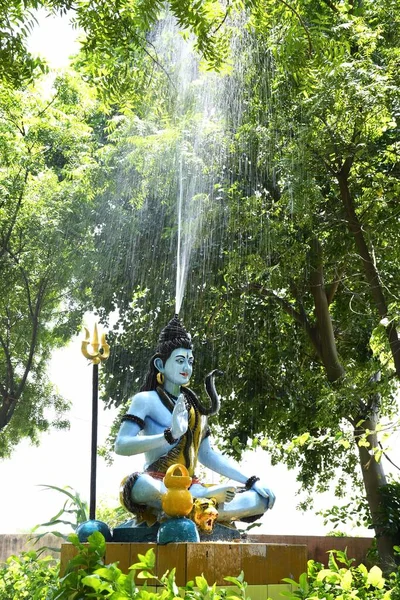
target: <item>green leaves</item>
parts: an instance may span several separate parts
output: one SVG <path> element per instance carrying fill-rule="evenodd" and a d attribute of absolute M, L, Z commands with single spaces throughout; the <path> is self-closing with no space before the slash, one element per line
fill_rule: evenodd
<path fill-rule="evenodd" d="M 58 575 L 59 567 L 56 561 L 50 556 L 41 558 L 33 551 L 20 554 L 18 557 L 14 555 L 8 558 L 6 562 L 0 566 L 0 600 L 9 600 L 11 597 L 14 600 L 24 600 L 29 597 L 33 600 L 47 600 L 55 595 L 58 579 Z"/>
<path fill-rule="evenodd" d="M 298 584 L 293 579 L 289 578 L 283 578 L 282 581 L 290 584 L 294 588 L 293 591 L 283 591 L 282 595 L 292 599 L 298 598 L 307 599 L 309 595 L 310 586 L 309 585 L 307 576 L 306 572 L 300 575 Z"/>
<path fill-rule="evenodd" d="M 362 598 L 366 600 L 388 600 L 396 589 L 391 590 L 379 567 L 374 566 L 369 570 L 362 564 L 356 567 L 351 566 L 352 560 L 349 560 L 345 552 L 337 551 L 331 551 L 329 558 L 329 569 L 311 559 L 308 564 L 308 572 L 301 575 L 298 583 L 285 577 L 284 581 L 291 584 L 293 588 L 293 592 L 282 592 L 285 596 L 292 599 L 299 598 L 306 600 L 331 600 L 335 599 L 342 600 L 350 600 L 354 598 Z M 335 559 L 345 565 L 345 567 L 339 567 Z"/>
<path fill-rule="evenodd" d="M 24 3 L 16 2 L 3 2 L 0 3 L 0 37 L 1 41 L 0 58 L 0 84 L 5 86 L 14 88 L 23 87 L 33 82 L 35 78 L 46 72 L 47 68 L 45 63 L 42 59 L 36 58 L 27 50 L 26 43 L 26 39 L 36 22 L 36 19 L 31 9 L 37 6 L 36 2 L 28 2 Z"/>
<path fill-rule="evenodd" d="M 172 600 L 181 597 L 191 600 L 217 600 L 236 599 L 249 600 L 246 596 L 247 585 L 243 572 L 236 576 L 228 576 L 224 579 L 232 585 L 222 588 L 208 582 L 203 575 L 196 576 L 195 580 L 180 588 L 175 583 L 175 568 L 166 573 L 159 579 L 151 572 L 151 577 L 157 581 L 157 591 L 150 591 L 146 584 L 136 585 L 134 577 L 136 567 L 140 568 L 154 566 L 155 556 L 152 548 L 144 555 L 138 555 L 138 562 L 132 565 L 129 575 L 123 574 L 116 563 L 104 565 L 102 560 L 105 549 L 104 538 L 98 531 L 89 537 L 88 544 L 80 544 L 75 536 L 71 536 L 72 543 L 76 546 L 78 553 L 68 564 L 66 574 L 60 579 L 57 565 L 51 557 L 39 558 L 35 552 L 24 553 L 20 556 L 12 556 L 0 568 L 0 600 L 22 600 L 28 596 L 34 600 L 65 600 L 91 598 L 100 600 L 105 597 L 115 600 Z M 299 598 L 306 600 L 351 600 L 358 598 L 365 600 L 387 600 L 395 598 L 399 591 L 399 571 L 398 567 L 387 580 L 378 566 L 374 566 L 369 570 L 362 564 L 356 567 L 350 565 L 354 559 L 349 559 L 345 552 L 333 550 L 330 554 L 328 569 L 312 560 L 308 561 L 308 572 L 301 575 L 298 582 L 286 577 L 283 581 L 291 586 L 291 591 L 282 591 L 281 596 L 295 600 Z"/>
<path fill-rule="evenodd" d="M 34 539 L 36 545 L 48 532 L 67 540 L 71 532 L 65 533 L 61 533 L 56 526 L 61 525 L 68 525 L 74 532 L 80 524 L 88 520 L 88 507 L 87 502 L 83 501 L 78 493 L 69 486 L 62 488 L 55 486 L 43 485 L 44 490 L 54 490 L 67 497 L 61 509 L 48 522 L 37 524 L 32 530 L 32 534 L 31 539 Z M 43 532 L 35 533 L 39 528 L 53 528 Z M 47 548 L 41 546 L 40 551 L 43 552 Z"/>
<path fill-rule="evenodd" d="M 150 550 L 144 555 L 138 554 L 139 562 L 133 564 L 130 569 L 138 570 L 140 571 L 137 576 L 140 579 L 157 579 L 152 573 L 155 567 L 155 556 L 154 551 Z M 174 575 L 166 579 L 167 583 L 171 581 L 171 577 L 173 580 Z"/>
<path fill-rule="evenodd" d="M 45 366 L 51 350 L 65 342 L 76 330 L 81 313 L 74 302 L 84 296 L 71 281 L 89 248 L 86 237 L 91 214 L 89 185 L 94 164 L 92 152 L 94 147 L 91 129 L 83 120 L 91 100 L 83 100 L 82 90 L 70 76 L 56 81 L 57 91 L 52 99 L 43 100 L 34 90 L 24 91 L 0 90 L 0 269 L 4 289 L 0 301 L 0 395 L 0 456 L 8 456 L 16 444 L 26 436 L 36 443 L 40 432 L 50 428 L 47 409 L 53 406 L 57 416 L 52 422 L 57 427 L 64 428 L 68 425 L 62 416 L 68 405 L 54 390 L 46 377 Z M 63 311 L 59 310 L 62 300 Z"/>

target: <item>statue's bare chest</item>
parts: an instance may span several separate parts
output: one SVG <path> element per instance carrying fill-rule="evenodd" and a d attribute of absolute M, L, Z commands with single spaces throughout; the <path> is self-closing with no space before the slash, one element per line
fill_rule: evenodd
<path fill-rule="evenodd" d="M 170 411 L 165 407 L 159 398 L 153 398 L 149 404 L 146 418 L 145 419 L 145 423 L 144 434 L 158 433 L 166 428 L 170 427 L 172 420 L 172 415 Z"/>

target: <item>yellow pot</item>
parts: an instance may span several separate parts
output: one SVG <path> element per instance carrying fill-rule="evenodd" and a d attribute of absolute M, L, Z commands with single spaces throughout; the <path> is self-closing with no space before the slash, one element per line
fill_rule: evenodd
<path fill-rule="evenodd" d="M 167 491 L 162 499 L 162 506 L 164 511 L 168 516 L 175 517 L 180 517 L 188 515 L 191 511 L 193 506 L 193 499 L 188 489 L 192 483 L 192 479 L 184 465 L 176 464 L 168 468 L 163 481 L 167 489 Z"/>

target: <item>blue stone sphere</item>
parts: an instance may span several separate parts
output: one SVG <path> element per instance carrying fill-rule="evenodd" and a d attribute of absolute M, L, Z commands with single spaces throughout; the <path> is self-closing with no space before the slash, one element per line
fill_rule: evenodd
<path fill-rule="evenodd" d="M 110 529 L 107 524 L 99 520 L 89 520 L 79 525 L 76 531 L 78 538 L 81 543 L 87 542 L 89 536 L 96 531 L 100 532 L 104 537 L 107 543 L 108 542 L 112 541 L 112 535 Z"/>
<path fill-rule="evenodd" d="M 200 542 L 199 535 L 195 522 L 185 517 L 180 518 L 171 518 L 160 524 L 157 539 L 158 544 L 163 545 L 170 543 L 183 542 Z"/>

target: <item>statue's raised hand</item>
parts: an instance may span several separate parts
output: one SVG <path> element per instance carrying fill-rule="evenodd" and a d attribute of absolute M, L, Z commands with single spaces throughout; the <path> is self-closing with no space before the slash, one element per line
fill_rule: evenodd
<path fill-rule="evenodd" d="M 172 418 L 171 431 L 173 438 L 178 439 L 185 434 L 188 428 L 188 411 L 187 411 L 183 394 L 180 394 L 177 400 L 172 413 Z"/>

